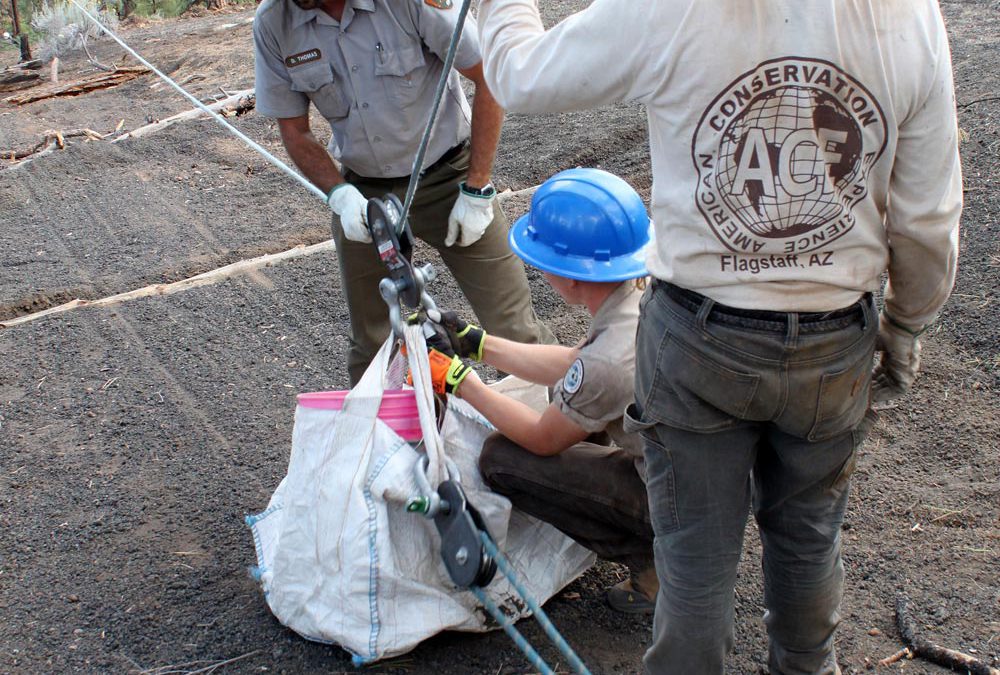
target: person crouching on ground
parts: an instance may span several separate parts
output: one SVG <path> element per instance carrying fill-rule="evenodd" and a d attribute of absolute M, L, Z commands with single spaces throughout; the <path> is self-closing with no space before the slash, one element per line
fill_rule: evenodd
<path fill-rule="evenodd" d="M 529 212 L 515 223 L 509 234 L 510 248 L 528 264 L 541 270 L 549 284 L 568 304 L 585 306 L 593 318 L 586 338 L 575 347 L 519 343 L 490 335 L 451 312 L 441 312 L 439 321 L 451 345 L 429 344 L 435 390 L 460 396 L 486 417 L 499 431 L 485 442 L 479 464 L 485 483 L 523 511 L 554 526 L 601 557 L 628 566 L 630 577 L 607 591 L 608 603 L 616 610 L 631 613 L 653 613 L 658 586 L 653 559 L 653 537 L 646 492 L 641 438 L 622 429 L 623 410 L 633 401 L 635 358 L 634 341 L 639 315 L 639 302 L 647 273 L 643 250 L 649 239 L 650 222 L 640 197 L 624 180 L 598 169 L 578 168 L 555 174 L 536 191 Z M 486 385 L 461 359 L 480 361 L 525 380 L 554 388 L 551 404 L 542 414 Z"/>

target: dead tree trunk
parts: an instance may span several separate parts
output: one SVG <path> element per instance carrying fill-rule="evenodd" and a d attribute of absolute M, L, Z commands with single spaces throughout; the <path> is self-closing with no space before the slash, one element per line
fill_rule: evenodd
<path fill-rule="evenodd" d="M 26 62 L 32 60 L 29 41 L 27 35 L 22 33 L 18 11 L 17 0 L 11 0 L 12 17 L 14 32 L 14 36 L 19 38 L 20 56 L 20 62 Z"/>

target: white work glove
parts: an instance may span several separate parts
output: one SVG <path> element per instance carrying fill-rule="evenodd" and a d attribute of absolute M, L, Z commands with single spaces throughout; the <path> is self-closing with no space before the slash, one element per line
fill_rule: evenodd
<path fill-rule="evenodd" d="M 469 246 L 480 239 L 493 219 L 493 204 L 496 194 L 491 184 L 482 189 L 489 191 L 487 195 L 478 195 L 467 192 L 465 183 L 460 184 L 459 195 L 449 216 L 448 229 L 444 246 L 449 247 L 457 243 L 461 247 Z"/>
<path fill-rule="evenodd" d="M 874 371 L 871 397 L 873 402 L 877 403 L 889 401 L 906 393 L 916 378 L 919 369 L 921 345 L 919 336 L 923 331 L 912 331 L 902 326 L 883 311 L 879 318 L 879 329 L 876 348 L 881 354 L 880 362 Z"/>
<path fill-rule="evenodd" d="M 327 202 L 331 209 L 339 216 L 345 237 L 350 240 L 361 243 L 372 243 L 372 238 L 366 222 L 367 200 L 357 188 L 350 183 L 344 182 L 334 187 L 328 195 Z"/>

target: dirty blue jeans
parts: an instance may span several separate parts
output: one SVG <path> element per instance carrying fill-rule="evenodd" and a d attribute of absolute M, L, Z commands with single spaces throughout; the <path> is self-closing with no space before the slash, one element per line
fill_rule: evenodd
<path fill-rule="evenodd" d="M 643 659 L 646 674 L 723 674 L 726 656 L 733 646 L 734 588 L 747 516 L 752 506 L 763 546 L 764 618 L 770 640 L 769 663 L 771 675 L 838 674 L 834 644 L 844 577 L 840 548 L 840 532 L 857 445 L 861 442 L 868 403 L 877 321 L 870 294 L 850 307 L 825 313 L 778 313 L 727 308 L 690 291 L 657 280 L 644 295 L 637 338 L 636 403 L 628 411 L 626 427 L 643 433 L 656 566 L 661 586 L 654 619 L 653 642 Z"/>

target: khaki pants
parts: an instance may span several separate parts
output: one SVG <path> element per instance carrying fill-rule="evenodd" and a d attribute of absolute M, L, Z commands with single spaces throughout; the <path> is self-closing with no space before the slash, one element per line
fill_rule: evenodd
<path fill-rule="evenodd" d="M 555 337 L 534 313 L 524 265 L 511 251 L 507 242 L 509 225 L 498 205 L 494 204 L 494 219 L 481 239 L 468 247 L 444 247 L 449 215 L 459 191 L 458 185 L 466 176 L 470 153 L 468 147 L 449 161 L 430 166 L 421 180 L 410 211 L 409 220 L 413 234 L 437 249 L 487 332 L 512 340 L 527 343 L 555 343 Z M 345 239 L 338 217 L 334 215 L 332 228 L 340 265 L 342 287 L 347 299 L 351 325 L 348 365 L 351 387 L 356 384 L 379 348 L 391 331 L 386 306 L 379 293 L 378 284 L 387 273 L 372 244 L 358 243 Z M 344 177 L 368 198 L 381 198 L 390 191 L 403 200 L 409 181 L 408 177 L 389 179 L 365 178 L 347 169 Z"/>

